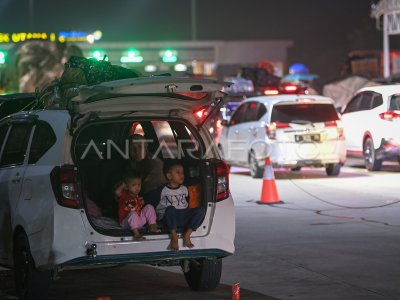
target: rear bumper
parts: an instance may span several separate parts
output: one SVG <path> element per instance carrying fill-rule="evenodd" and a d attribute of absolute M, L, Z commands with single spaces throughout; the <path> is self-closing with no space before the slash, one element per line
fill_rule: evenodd
<path fill-rule="evenodd" d="M 86 256 L 79 257 L 66 262 L 61 265 L 62 268 L 81 266 L 99 265 L 120 264 L 131 263 L 166 264 L 185 259 L 217 258 L 223 258 L 232 254 L 218 249 L 208 249 L 206 250 L 191 250 L 169 251 L 146 253 L 134 253 L 114 255 L 100 255 L 93 258 Z"/>
<path fill-rule="evenodd" d="M 192 235 L 191 239 L 195 247 L 191 249 L 183 248 L 177 252 L 167 250 L 170 240 L 167 234 L 147 235 L 145 241 L 134 241 L 131 234 L 123 237 L 107 236 L 93 230 L 86 217 L 82 216 L 87 231 L 83 230 L 82 223 L 74 231 L 60 232 L 59 231 L 51 252 L 53 256 L 38 266 L 42 269 L 48 269 L 57 266 L 72 268 L 76 266 L 93 265 L 102 265 L 132 263 L 166 264 L 174 264 L 181 259 L 194 258 L 221 258 L 234 253 L 235 215 L 233 200 L 230 195 L 227 199 L 216 203 L 209 203 L 205 220 L 202 225 Z M 75 218 L 74 224 L 78 224 L 79 219 Z"/>
<path fill-rule="evenodd" d="M 271 158 L 272 162 L 275 167 L 284 167 L 288 168 L 295 167 L 311 166 L 316 167 L 322 167 L 328 164 L 344 163 L 346 159 L 346 147 L 344 141 L 328 141 L 323 143 L 278 143 L 272 145 Z"/>

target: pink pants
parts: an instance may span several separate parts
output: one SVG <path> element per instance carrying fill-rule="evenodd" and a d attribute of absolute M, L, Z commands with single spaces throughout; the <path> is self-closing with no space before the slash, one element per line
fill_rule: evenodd
<path fill-rule="evenodd" d="M 137 211 L 132 210 L 126 218 L 122 221 L 121 225 L 123 228 L 138 229 L 142 227 L 147 223 L 148 224 L 156 224 L 156 215 L 154 207 L 152 205 L 148 204 L 143 207 L 140 216 L 135 212 Z"/>

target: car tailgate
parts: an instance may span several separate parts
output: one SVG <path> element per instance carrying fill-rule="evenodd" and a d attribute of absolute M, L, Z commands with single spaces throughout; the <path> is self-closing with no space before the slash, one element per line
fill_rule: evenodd
<path fill-rule="evenodd" d="M 145 77 L 143 78 L 133 78 L 106 82 L 93 86 L 82 86 L 78 88 L 76 96 L 71 99 L 71 103 L 73 108 L 76 113 L 83 114 L 94 112 L 98 115 L 120 112 L 141 111 L 158 111 L 185 110 L 192 111 L 201 107 L 211 104 L 214 99 L 224 95 L 221 90 L 230 83 L 218 81 L 211 79 L 200 79 L 173 77 Z"/>

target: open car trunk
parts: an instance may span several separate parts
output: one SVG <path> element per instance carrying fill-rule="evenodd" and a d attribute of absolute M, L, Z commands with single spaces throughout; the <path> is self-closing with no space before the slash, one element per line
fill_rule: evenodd
<path fill-rule="evenodd" d="M 214 201 L 216 184 L 212 179 L 211 173 L 215 171 L 211 161 L 203 159 L 206 149 L 202 142 L 197 129 L 190 123 L 180 118 L 108 118 L 104 120 L 98 120 L 88 121 L 79 127 L 75 132 L 72 145 L 72 154 L 75 165 L 78 169 L 78 173 L 83 193 L 83 200 L 88 220 L 96 231 L 109 236 L 131 236 L 132 232 L 128 229 L 123 229 L 118 222 L 118 204 L 114 195 L 114 185 L 122 179 L 123 173 L 130 167 L 129 156 L 130 135 L 135 134 L 143 134 L 148 142 L 148 148 L 152 158 L 156 157 L 164 162 L 170 159 L 175 159 L 182 163 L 185 173 L 184 185 L 188 187 L 190 198 L 189 207 L 202 207 L 212 209 L 206 203 Z M 203 223 L 209 228 L 212 212 L 208 211 Z M 162 230 L 160 238 L 167 232 Z M 146 234 L 146 229 L 142 228 L 143 234 Z"/>

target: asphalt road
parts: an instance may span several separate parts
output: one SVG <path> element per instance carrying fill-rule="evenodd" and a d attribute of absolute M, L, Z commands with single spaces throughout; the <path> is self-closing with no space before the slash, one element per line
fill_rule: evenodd
<path fill-rule="evenodd" d="M 302 299 L 306 300 L 355 299 L 371 300 L 378 299 L 400 299 L 400 195 L 399 191 L 400 167 L 396 164 L 385 165 L 382 172 L 368 172 L 351 160 L 338 177 L 328 178 L 323 169 L 304 169 L 298 173 L 276 168 L 275 175 L 279 196 L 284 204 L 258 205 L 263 179 L 252 179 L 246 170 L 232 168 L 231 189 L 235 201 L 237 221 L 236 226 L 236 254 L 224 260 L 221 284 L 217 290 L 207 293 L 195 293 L 189 289 L 179 268 L 157 268 L 139 265 L 131 265 L 103 269 L 68 271 L 60 273 L 60 278 L 51 286 L 50 299 L 96 299 L 107 296 L 112 300 L 129 299 L 231 299 L 231 285 L 238 282 L 241 287 L 241 299 Z M 10 271 L 1 271 L 0 276 L 0 299 L 15 299 Z"/>

